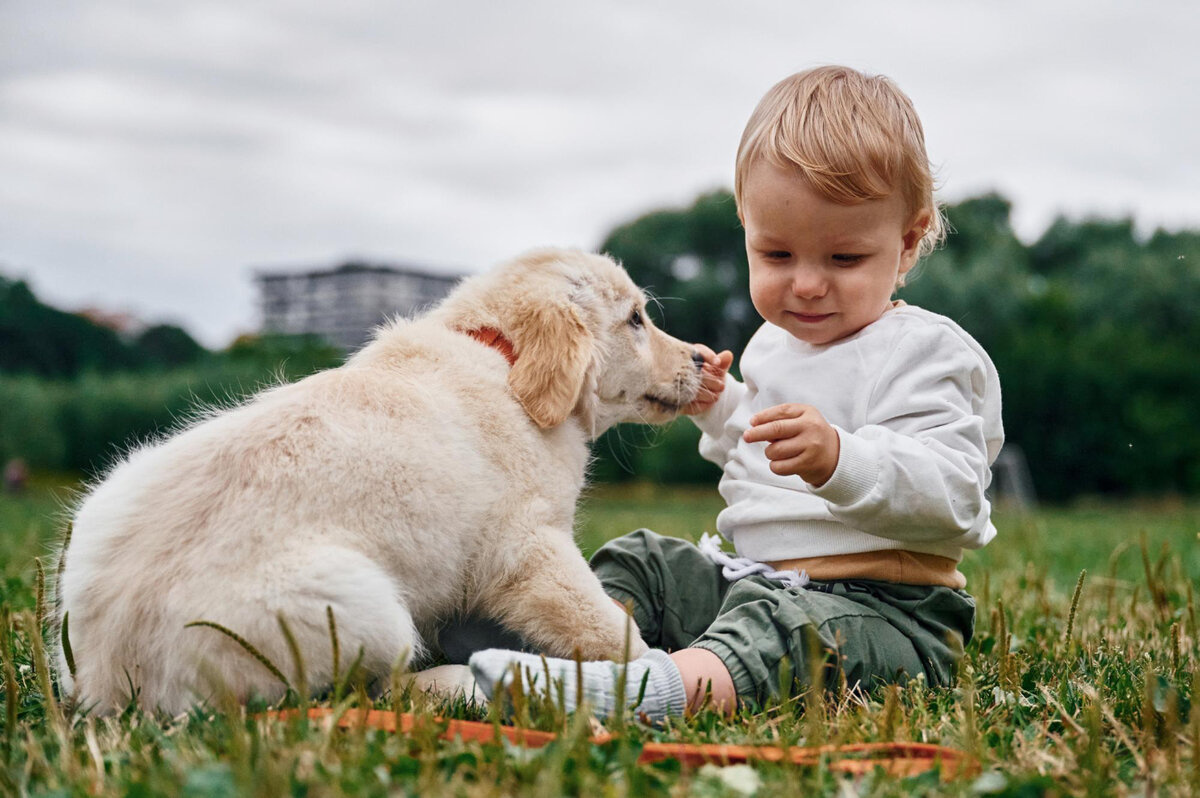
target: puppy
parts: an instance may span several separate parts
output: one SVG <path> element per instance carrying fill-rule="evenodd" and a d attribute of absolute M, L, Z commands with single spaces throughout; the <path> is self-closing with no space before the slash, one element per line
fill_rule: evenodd
<path fill-rule="evenodd" d="M 117 711 L 131 701 L 175 714 L 218 690 L 275 700 L 285 691 L 280 680 L 225 633 L 196 621 L 219 625 L 241 636 L 294 680 L 298 673 L 279 619 L 291 630 L 310 685 L 332 682 L 333 660 L 327 613 L 332 611 L 345 661 L 361 652 L 361 668 L 378 681 L 421 655 L 441 622 L 460 612 L 484 611 L 551 655 L 604 659 L 623 657 L 630 620 L 604 593 L 573 541 L 574 510 L 589 458 L 588 441 L 618 422 L 661 423 L 673 418 L 699 392 L 701 359 L 692 347 L 657 330 L 645 313 L 645 298 L 621 268 L 608 258 L 571 250 L 539 250 L 466 281 L 425 317 L 391 323 L 341 367 L 264 391 L 238 407 L 216 411 L 166 439 L 136 449 L 87 492 L 77 510 L 60 583 L 58 617 L 68 628 L 75 668 L 72 680 L 60 649 L 59 670 L 81 704 L 99 712 Z M 630 655 L 646 650 L 634 627 Z"/>

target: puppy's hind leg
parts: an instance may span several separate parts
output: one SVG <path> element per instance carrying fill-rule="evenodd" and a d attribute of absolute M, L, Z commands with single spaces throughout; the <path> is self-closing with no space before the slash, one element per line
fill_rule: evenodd
<path fill-rule="evenodd" d="M 352 665 L 373 690 L 387 687 L 393 667 L 404 667 L 422 652 L 422 645 L 411 615 L 392 579 L 375 563 L 356 551 L 335 547 L 323 547 L 297 556 L 277 558 L 263 580 L 261 593 L 239 614 L 244 623 L 222 623 L 247 638 L 297 689 L 304 682 L 312 694 L 319 694 L 338 680 L 345 681 Z M 255 693 L 272 700 L 283 692 L 279 679 L 248 659 L 250 655 L 231 640 L 209 640 L 222 650 L 208 652 L 206 672 L 216 681 L 214 687 L 230 689 L 241 699 Z M 279 623 L 282 617 L 301 657 L 298 663 Z M 224 637 L 215 631 L 195 628 L 194 633 Z M 335 635 L 338 660 L 335 673 Z"/>
<path fill-rule="evenodd" d="M 423 647 L 412 617 L 394 580 L 374 562 L 357 551 L 337 548 L 327 548 L 309 555 L 310 561 L 296 589 L 304 598 L 295 607 L 305 617 L 287 621 L 303 626 L 303 633 L 308 642 L 300 645 L 301 650 L 317 653 L 316 670 L 310 671 L 309 682 L 315 688 L 331 685 L 335 678 L 345 680 L 352 665 L 377 689 L 386 687 L 393 668 L 403 668 L 423 654 Z M 335 638 L 340 660 L 335 674 L 333 657 Z M 302 633 L 294 630 L 298 643 Z"/>

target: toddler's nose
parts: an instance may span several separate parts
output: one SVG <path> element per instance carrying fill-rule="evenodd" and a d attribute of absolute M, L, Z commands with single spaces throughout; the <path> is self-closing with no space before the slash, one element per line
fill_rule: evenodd
<path fill-rule="evenodd" d="M 821 275 L 814 273 L 798 274 L 792 282 L 792 291 L 795 296 L 803 298 L 815 298 L 823 296 L 826 291 L 826 284 L 824 279 Z"/>

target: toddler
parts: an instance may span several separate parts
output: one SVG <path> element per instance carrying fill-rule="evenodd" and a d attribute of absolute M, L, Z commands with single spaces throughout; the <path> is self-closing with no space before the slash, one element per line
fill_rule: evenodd
<path fill-rule="evenodd" d="M 736 160 L 735 195 L 746 238 L 751 300 L 764 321 L 741 355 L 742 383 L 727 375 L 733 354 L 704 348 L 707 395 L 686 410 L 703 432 L 699 451 L 724 469 L 719 491 L 728 504 L 716 520 L 719 533 L 737 550 L 734 557 L 706 535 L 699 547 L 643 529 L 611 542 L 596 553 L 591 565 L 610 596 L 629 607 L 651 652 L 629 664 L 622 696 L 614 663 L 584 663 L 582 693 L 596 712 L 606 714 L 620 701 L 655 720 L 705 705 L 732 712 L 740 702 L 757 705 L 779 690 L 785 659 L 800 691 L 814 672 L 827 683 L 840 678 L 865 689 L 922 676 L 932 685 L 947 685 L 973 629 L 974 605 L 958 567 L 964 549 L 981 547 L 995 535 L 986 494 L 992 464 L 1003 442 L 1000 385 L 985 351 L 952 320 L 893 299 L 894 291 L 943 233 L 920 122 L 908 97 L 886 78 L 839 67 L 823 67 L 793 75 L 774 86 L 759 103 L 744 132 Z M 493 648 L 472 655 L 469 666 L 488 696 L 504 684 L 514 662 L 536 675 L 546 672 L 538 656 Z M 577 696 L 575 661 L 550 659 L 551 677 L 563 680 L 569 706 Z M 824 670 L 809 670 L 815 656 Z"/>

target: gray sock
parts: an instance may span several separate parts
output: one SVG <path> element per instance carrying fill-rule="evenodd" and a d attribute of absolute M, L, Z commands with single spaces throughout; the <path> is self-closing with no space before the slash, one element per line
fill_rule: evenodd
<path fill-rule="evenodd" d="M 627 667 L 624 698 L 617 698 L 617 686 L 623 665 L 609 661 L 582 662 L 583 698 L 599 718 L 612 714 L 619 699 L 628 707 L 635 703 L 645 680 L 645 689 L 641 703 L 632 708 L 637 713 L 643 713 L 652 721 L 660 721 L 669 716 L 682 716 L 686 707 L 686 691 L 678 668 L 665 652 L 653 649 L 639 659 L 629 662 Z M 512 682 L 513 674 L 512 665 L 520 666 L 523 681 L 532 689 L 557 700 L 559 694 L 553 682 L 562 681 L 562 694 L 567 712 L 576 710 L 578 664 L 575 660 L 551 658 L 537 655 L 500 649 L 490 649 L 472 654 L 469 663 L 478 685 L 489 698 Z M 545 685 L 547 667 L 552 684 Z"/>

